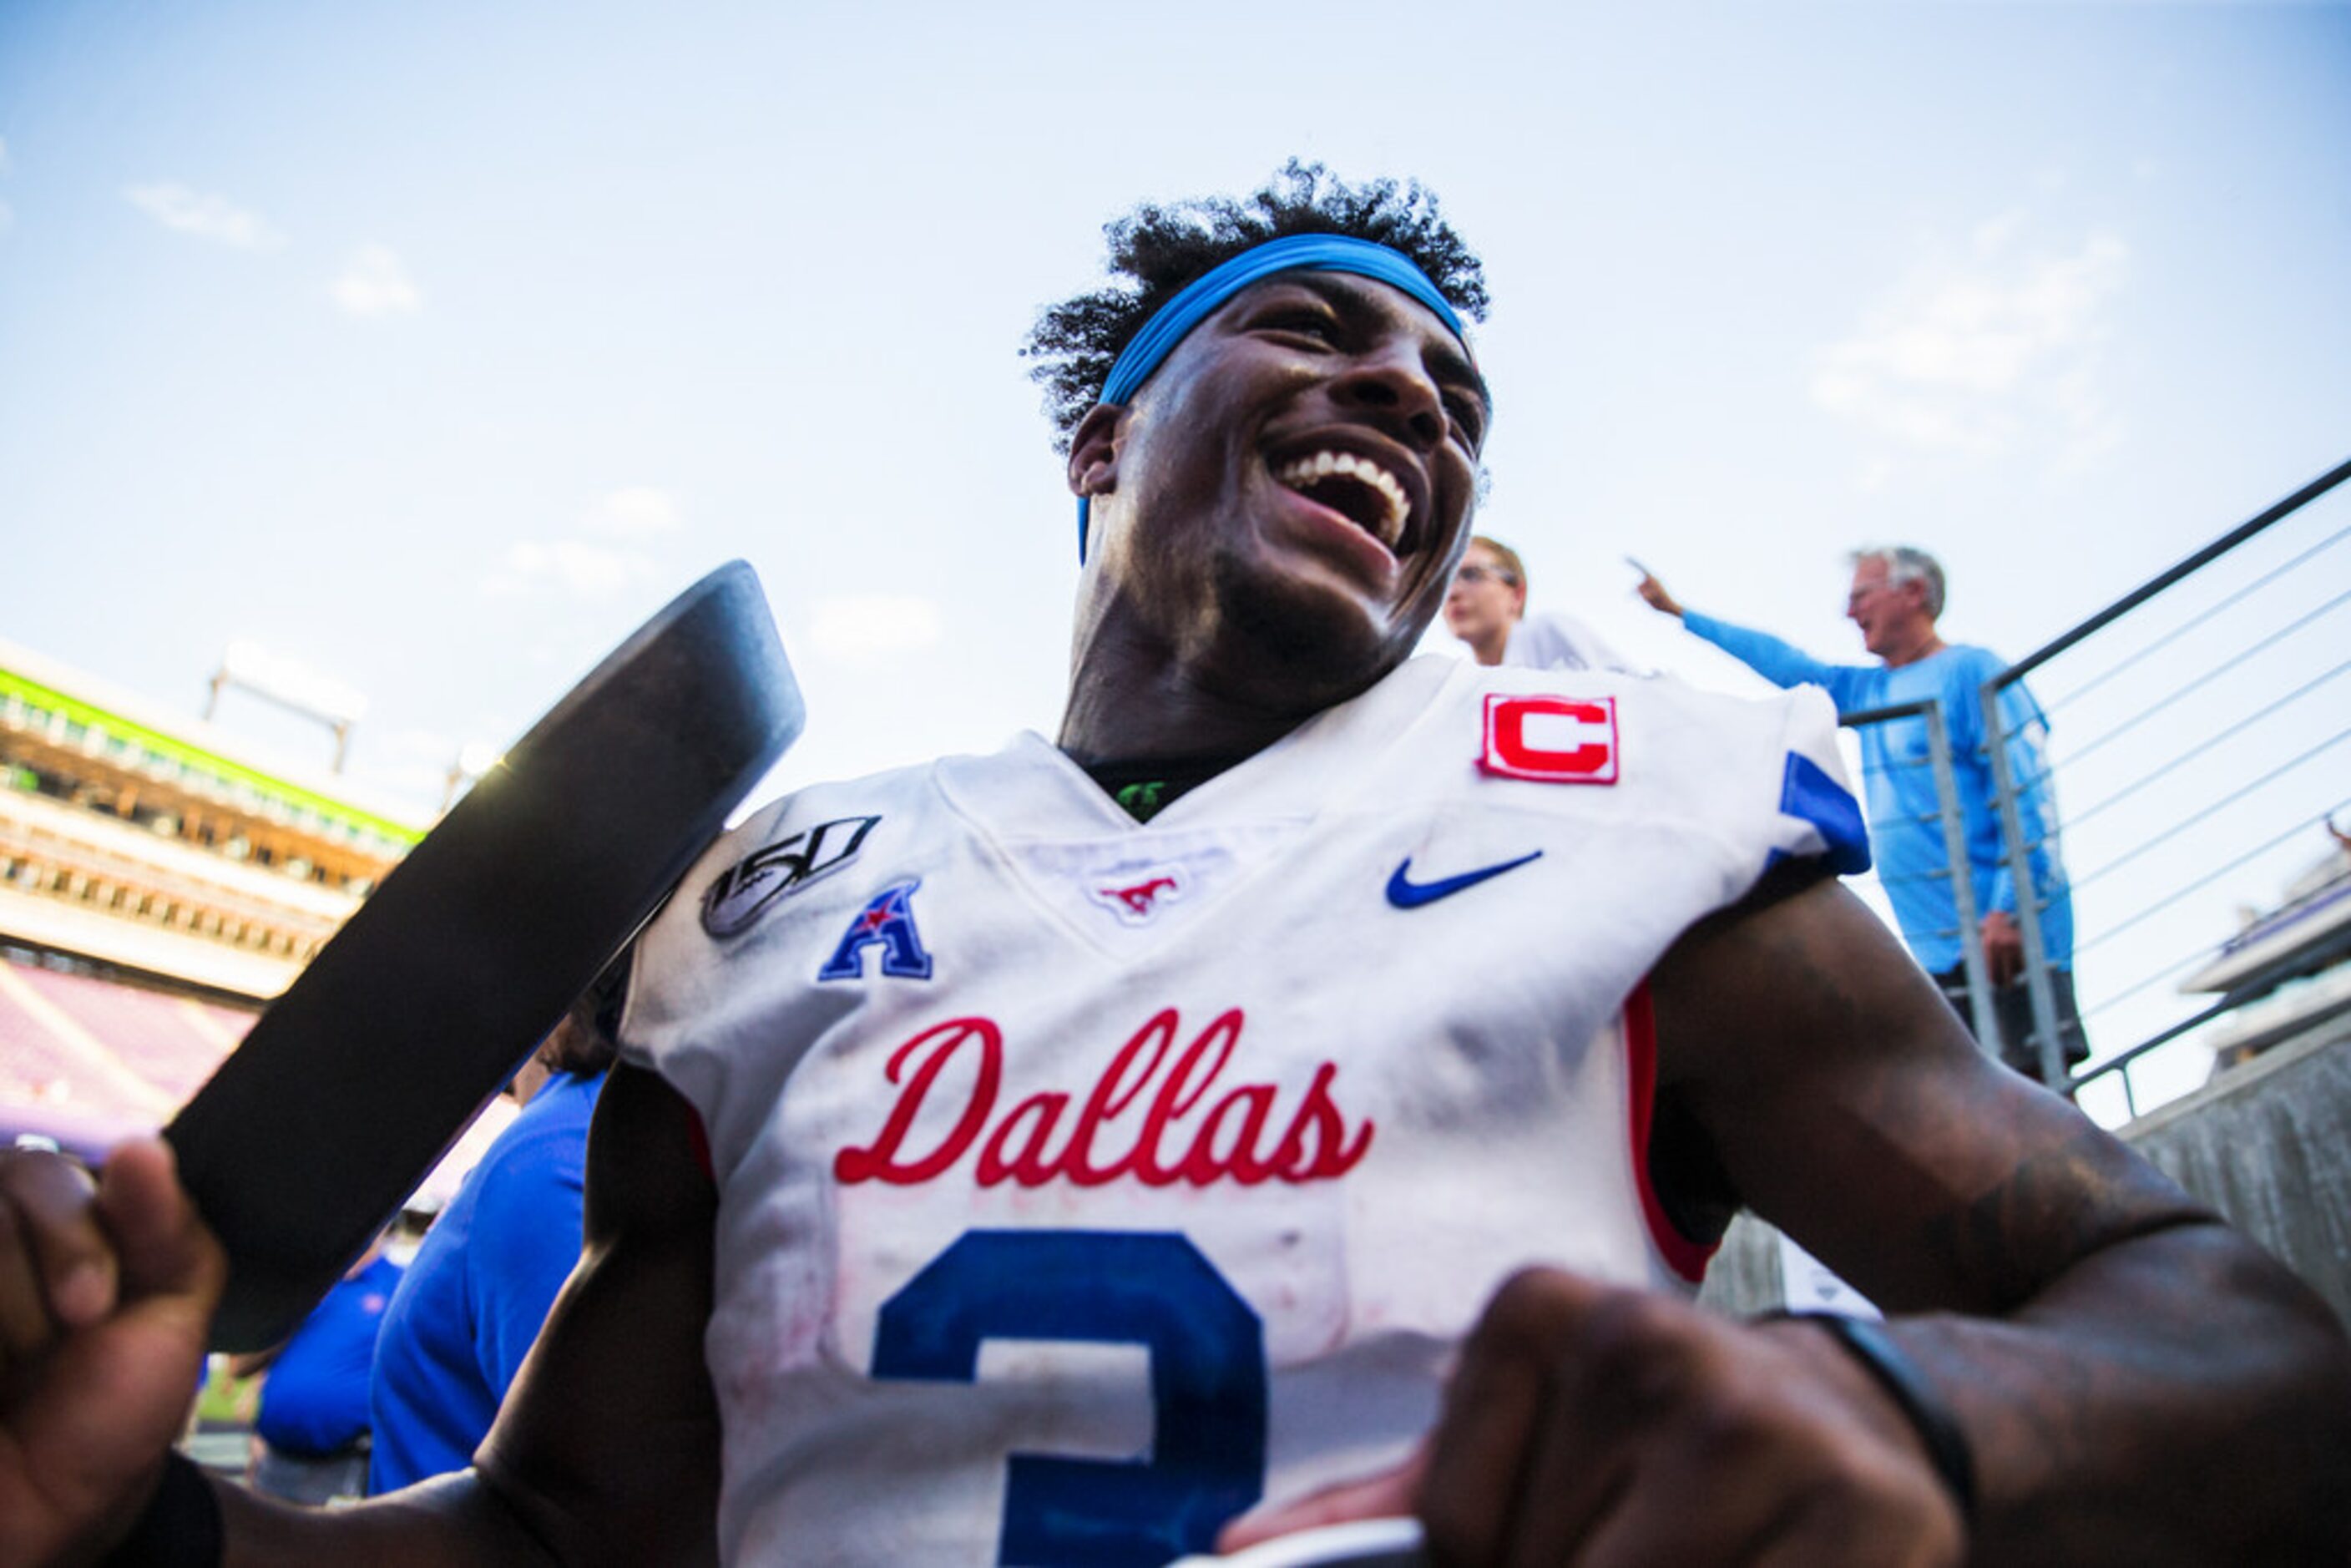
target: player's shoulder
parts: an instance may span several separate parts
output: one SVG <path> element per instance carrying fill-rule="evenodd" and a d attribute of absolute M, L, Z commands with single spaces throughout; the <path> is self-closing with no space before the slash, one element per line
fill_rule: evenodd
<path fill-rule="evenodd" d="M 1824 691 L 1810 687 L 1754 696 L 1702 690 L 1673 675 L 1480 665 L 1438 657 L 1405 666 L 1380 698 L 1412 709 L 1388 716 L 1410 742 L 1404 749 L 1429 777 L 1450 789 L 1505 784 L 1495 801 L 1530 809 L 1586 811 L 1593 802 L 1528 786 L 1569 783 L 1612 786 L 1662 809 L 1677 801 L 1699 813 L 1720 810 L 1761 788 L 1776 789 L 1792 753 L 1834 770 L 1836 711 Z M 1454 758 L 1475 759 L 1474 779 L 1464 779 Z"/>
<path fill-rule="evenodd" d="M 945 768 L 961 765 L 989 766 L 996 758 L 956 756 L 900 766 L 852 778 L 801 785 L 752 810 L 712 843 L 687 879 L 688 885 L 702 886 L 714 875 L 763 852 L 806 852 L 822 861 L 829 852 L 847 854 L 851 839 L 860 840 L 884 818 L 902 824 L 935 810 L 941 800 L 940 778 Z"/>
<path fill-rule="evenodd" d="M 789 897 L 803 907 L 827 905 L 826 891 L 848 884 L 833 874 L 879 856 L 903 861 L 939 836 L 966 831 L 944 781 L 951 772 L 960 777 L 1038 769 L 1053 755 L 1048 742 L 1025 733 L 998 752 L 983 756 L 952 756 L 841 780 L 805 785 L 759 807 L 714 842 L 688 873 L 671 908 L 664 910 L 647 937 L 660 946 L 674 946 L 669 934 L 692 926 L 711 942 L 727 943 L 760 922 L 778 902 Z"/>
<path fill-rule="evenodd" d="M 1433 691 L 1435 702 L 1483 710 L 1513 699 L 1548 696 L 1601 704 L 1618 713 L 1638 715 L 1643 722 L 1698 726 L 1728 735 L 1748 731 L 1775 735 L 1792 727 L 1834 726 L 1835 706 L 1823 688 L 1810 685 L 1757 694 L 1728 693 L 1698 686 L 1673 674 L 1603 668 L 1566 669 L 1503 665 L 1485 667 L 1468 661 L 1450 661 L 1455 666 L 1449 678 Z"/>
<path fill-rule="evenodd" d="M 803 784 L 754 810 L 716 841 L 713 852 L 746 851 L 793 829 L 869 804 L 887 802 L 902 809 L 935 792 L 936 773 L 945 759 L 935 759 L 888 768 L 856 777 Z"/>

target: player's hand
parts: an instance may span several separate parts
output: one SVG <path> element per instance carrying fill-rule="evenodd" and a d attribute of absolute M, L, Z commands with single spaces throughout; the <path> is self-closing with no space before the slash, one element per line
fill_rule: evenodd
<path fill-rule="evenodd" d="M 194 1395 L 213 1312 L 226 1276 L 225 1257 L 177 1184 L 170 1148 L 156 1139 L 141 1139 L 116 1149 L 96 1186 L 75 1163 L 54 1154 L 0 1149 L 0 1563 L 37 1563 L 96 1552 L 134 1522 Z"/>
<path fill-rule="evenodd" d="M 1994 910 L 1984 916 L 1980 924 L 1980 934 L 1989 976 L 1994 988 L 2004 988 L 2013 983 L 2021 977 L 2023 967 L 2023 946 L 2022 935 L 2012 917 L 2005 912 Z"/>
<path fill-rule="evenodd" d="M 1634 1564 L 1950 1564 L 1962 1559 L 1964 1526 L 1912 1427 L 1874 1380 L 1821 1330 L 1798 1321 L 1742 1325 L 1658 1294 L 1612 1288 L 1553 1270 L 1518 1275 L 1498 1293 L 1462 1355 L 1437 1428 L 1420 1454 L 1395 1473 L 1244 1518 L 1218 1543 L 1226 1551 L 1301 1528 L 1409 1511 L 1424 1520 L 1433 1562 L 1447 1564 L 1576 1563 L 1593 1568 Z"/>
<path fill-rule="evenodd" d="M 1653 609 L 1677 617 L 1684 613 L 1683 606 L 1671 594 L 1653 573 L 1645 572 L 1635 588 L 1636 593 Z"/>

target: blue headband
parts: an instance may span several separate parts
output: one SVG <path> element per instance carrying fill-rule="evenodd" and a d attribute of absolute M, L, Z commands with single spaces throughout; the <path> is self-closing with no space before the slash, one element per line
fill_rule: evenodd
<path fill-rule="evenodd" d="M 1293 270 L 1335 271 L 1363 276 L 1394 287 L 1429 308 L 1458 339 L 1467 340 L 1459 317 L 1425 273 L 1402 253 L 1376 243 L 1342 235 L 1303 234 L 1274 239 L 1230 258 L 1188 284 L 1150 318 L 1116 360 L 1098 401 L 1114 405 L 1126 402 L 1194 329 L 1241 290 L 1275 274 Z M 1084 561 L 1090 509 L 1089 497 L 1079 497 L 1079 560 Z"/>

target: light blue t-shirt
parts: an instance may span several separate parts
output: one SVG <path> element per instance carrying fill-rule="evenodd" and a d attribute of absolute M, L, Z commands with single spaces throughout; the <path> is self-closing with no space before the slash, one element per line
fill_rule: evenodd
<path fill-rule="evenodd" d="M 1951 646 L 1902 667 L 1828 664 L 1769 634 L 1687 611 L 1683 625 L 1784 688 L 1810 683 L 1825 688 L 1842 714 L 1939 697 L 1949 735 L 1978 919 L 1995 909 L 2015 914 L 2017 894 L 2001 842 L 1980 687 L 2007 665 L 1980 647 Z M 1907 943 L 1924 969 L 1947 972 L 1961 963 L 1962 950 L 1923 716 L 1909 716 L 1859 727 L 1873 859 Z M 2019 811 L 2039 898 L 2043 946 L 2052 965 L 2070 968 L 2074 948 L 2071 897 L 2055 834 L 2056 821 L 2044 743 L 2048 722 L 2021 682 L 2003 687 L 2000 698 L 2011 778 L 2022 786 Z"/>

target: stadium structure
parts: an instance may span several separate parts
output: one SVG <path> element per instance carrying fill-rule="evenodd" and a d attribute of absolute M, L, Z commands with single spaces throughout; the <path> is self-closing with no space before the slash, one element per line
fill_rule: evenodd
<path fill-rule="evenodd" d="M 2329 1043 L 2351 1038 L 2351 837 L 2328 821 L 2331 848 L 2289 880 L 2274 907 L 2241 911 L 2241 928 L 2209 962 L 2179 982 L 2182 994 L 2248 998 L 2209 1038 L 2217 1073 L 2250 1061 L 2269 1049 L 2313 1040 Z"/>
<path fill-rule="evenodd" d="M 412 811 L 373 799 L 337 775 L 287 767 L 208 720 L 181 716 L 31 651 L 0 641 L 0 1137 L 37 1134 L 93 1158 L 123 1135 L 159 1127 L 218 1064 L 259 1015 L 426 830 Z"/>

